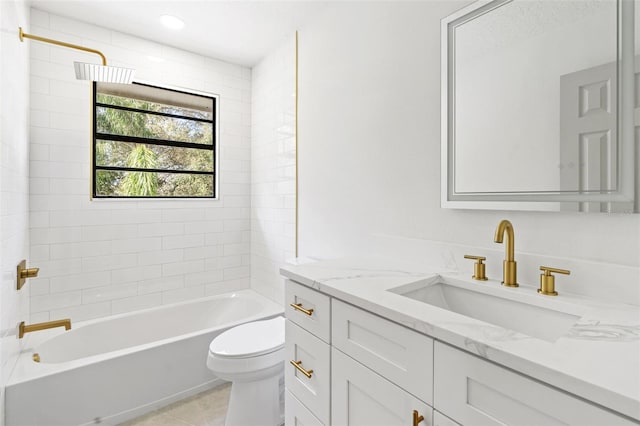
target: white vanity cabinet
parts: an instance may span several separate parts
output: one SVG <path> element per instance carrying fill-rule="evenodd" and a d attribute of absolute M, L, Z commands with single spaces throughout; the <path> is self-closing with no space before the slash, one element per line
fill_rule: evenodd
<path fill-rule="evenodd" d="M 608 426 L 640 424 L 568 393 L 434 339 L 430 337 L 300 284 L 286 280 L 286 344 L 287 358 L 285 367 L 286 401 L 285 413 L 286 425 L 382 426 L 411 425 L 415 426 L 552 425 Z M 302 372 L 312 370 L 310 378 Z M 290 362 L 300 362 L 299 369 Z"/>
<path fill-rule="evenodd" d="M 398 425 L 433 426 L 432 404 L 433 360 L 433 340 L 416 332 L 289 280 L 285 282 L 286 317 L 286 348 L 285 381 L 286 389 L 285 424 L 387 426 Z M 291 363 L 299 363 L 298 368 Z"/>
<path fill-rule="evenodd" d="M 434 349 L 434 406 L 441 412 L 462 425 L 543 425 L 547 426 L 562 425 L 598 426 L 631 425 L 637 424 L 600 407 L 522 375 L 440 342 L 436 342 Z"/>

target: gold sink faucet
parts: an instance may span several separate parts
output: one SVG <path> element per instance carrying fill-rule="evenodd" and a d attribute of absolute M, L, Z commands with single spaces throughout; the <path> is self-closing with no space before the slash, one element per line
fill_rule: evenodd
<path fill-rule="evenodd" d="M 19 325 L 19 339 L 23 338 L 26 333 L 47 329 L 59 327 L 65 327 L 65 331 L 71 329 L 71 319 L 63 319 L 61 320 L 57 320 L 46 322 L 39 323 L 28 325 L 27 326 L 23 320 Z"/>
<path fill-rule="evenodd" d="M 497 243 L 502 243 L 505 233 L 507 237 L 505 247 L 505 259 L 503 262 L 503 278 L 502 285 L 509 287 L 518 287 L 517 279 L 516 262 L 514 258 L 514 232 L 513 225 L 507 220 L 502 220 L 498 225 L 495 233 L 494 240 Z"/>

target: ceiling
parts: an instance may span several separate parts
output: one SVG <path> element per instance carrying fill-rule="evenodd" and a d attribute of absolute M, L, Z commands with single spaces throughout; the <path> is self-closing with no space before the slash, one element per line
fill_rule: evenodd
<path fill-rule="evenodd" d="M 31 6 L 41 10 L 65 16 L 139 37 L 233 63 L 250 67 L 258 63 L 260 59 L 275 49 L 327 5 L 329 1 L 302 1 L 182 0 L 166 1 L 144 0 L 125 1 L 119 0 L 31 0 Z M 169 30 L 160 23 L 160 15 L 172 14 L 186 23 L 182 30 Z"/>

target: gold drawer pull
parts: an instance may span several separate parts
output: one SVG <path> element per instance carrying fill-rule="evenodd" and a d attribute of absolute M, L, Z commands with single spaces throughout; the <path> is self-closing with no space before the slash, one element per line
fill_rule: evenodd
<path fill-rule="evenodd" d="M 312 376 L 313 370 L 307 370 L 303 368 L 300 364 L 303 362 L 301 361 L 297 361 L 291 360 L 290 362 L 294 367 L 308 378 L 311 378 Z"/>
<path fill-rule="evenodd" d="M 417 410 L 413 410 L 413 426 L 418 426 L 420 422 L 421 422 L 424 420 L 424 416 L 420 415 L 418 411 Z"/>
<path fill-rule="evenodd" d="M 295 309 L 302 312 L 307 315 L 310 316 L 313 314 L 314 310 L 313 308 L 307 309 L 303 308 L 301 303 L 295 304 L 291 303 L 290 306 Z"/>

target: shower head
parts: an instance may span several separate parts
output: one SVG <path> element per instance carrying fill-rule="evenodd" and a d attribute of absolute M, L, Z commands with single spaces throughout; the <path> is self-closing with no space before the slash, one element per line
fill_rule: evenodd
<path fill-rule="evenodd" d="M 126 84 L 132 83 L 135 72 L 135 69 L 102 65 L 92 63 L 74 62 L 76 79 L 81 80 L 88 80 L 102 82 Z"/>
<path fill-rule="evenodd" d="M 82 46 L 29 34 L 23 32 L 22 27 L 19 27 L 19 37 L 22 42 L 26 37 L 37 41 L 48 43 L 96 54 L 100 56 L 102 60 L 102 65 L 79 62 L 74 62 L 76 78 L 80 80 L 88 80 L 104 82 L 128 84 L 132 82 L 135 71 L 134 69 L 118 67 L 107 66 L 107 61 L 105 55 L 100 51 Z"/>

